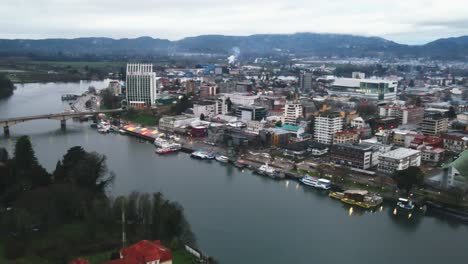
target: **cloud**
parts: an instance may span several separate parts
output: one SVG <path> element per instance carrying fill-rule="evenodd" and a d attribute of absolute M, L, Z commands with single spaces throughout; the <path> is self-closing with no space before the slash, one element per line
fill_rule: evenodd
<path fill-rule="evenodd" d="M 441 37 L 447 37 L 468 34 L 468 21 L 466 17 L 468 6 L 464 0 L 414 0 L 408 1 L 372 0 L 336 1 L 322 0 L 291 0 L 287 1 L 241 0 L 233 1 L 211 0 L 134 0 L 130 1 L 100 0 L 1 0 L 0 5 L 0 38 L 34 38 L 100 36 L 119 38 L 145 36 L 174 39 L 203 34 L 247 35 L 251 34 L 264 33 L 323 32 L 380 36 L 404 43 L 421 43 Z"/>

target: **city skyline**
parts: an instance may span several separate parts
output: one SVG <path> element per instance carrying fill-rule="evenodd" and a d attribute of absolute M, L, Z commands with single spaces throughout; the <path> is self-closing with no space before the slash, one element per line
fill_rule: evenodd
<path fill-rule="evenodd" d="M 334 33 L 381 37 L 403 44 L 423 44 L 441 38 L 468 35 L 468 21 L 465 15 L 468 11 L 468 5 L 459 0 L 436 1 L 430 0 L 419 0 L 403 3 L 385 0 L 374 1 L 366 0 L 330 2 L 324 1 L 308 1 L 296 0 L 286 3 L 279 1 L 252 1 L 240 0 L 234 4 L 210 0 L 203 0 L 195 2 L 184 0 L 177 0 L 169 2 L 141 0 L 119 3 L 107 0 L 94 1 L 80 0 L 57 1 L 51 0 L 33 1 L 29 0 L 15 1 L 7 0 L 0 4 L 0 12 L 3 29 L 0 38 L 17 39 L 69 38 L 90 37 L 133 38 L 143 36 L 175 40 L 186 37 L 209 34 L 238 35 L 242 36 L 256 34 L 290 34 L 298 32 Z M 18 14 L 23 15 L 18 20 Z"/>

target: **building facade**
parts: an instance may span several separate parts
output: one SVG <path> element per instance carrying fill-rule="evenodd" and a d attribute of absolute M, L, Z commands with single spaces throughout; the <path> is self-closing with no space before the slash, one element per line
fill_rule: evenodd
<path fill-rule="evenodd" d="M 297 119 L 301 117 L 303 117 L 303 108 L 301 103 L 295 102 L 288 102 L 284 107 L 284 112 L 283 116 L 284 120 L 283 123 L 285 124 L 296 125 L 297 123 Z"/>
<path fill-rule="evenodd" d="M 437 136 L 447 131 L 448 129 L 448 119 L 446 111 L 441 111 L 437 110 L 427 109 L 424 114 L 424 118 L 422 123 L 421 126 L 422 133 L 425 135 L 432 136 Z"/>
<path fill-rule="evenodd" d="M 157 89 L 156 74 L 153 70 L 153 64 L 127 64 L 126 81 L 126 97 L 128 105 L 131 107 L 141 108 L 154 106 L 156 104 L 157 94 Z"/>
<path fill-rule="evenodd" d="M 380 155 L 379 158 L 378 171 L 387 174 L 392 174 L 396 171 L 404 170 L 412 166 L 417 166 L 418 168 L 421 164 L 421 151 L 405 148 L 399 148 Z"/>
<path fill-rule="evenodd" d="M 336 113 L 331 113 L 329 114 L 321 114 L 315 118 L 314 123 L 314 140 L 319 143 L 330 145 L 333 143 L 333 137 L 335 133 L 342 131 L 343 127 L 343 119 L 340 114 Z"/>
<path fill-rule="evenodd" d="M 362 144 L 342 143 L 331 145 L 331 158 L 334 163 L 340 165 L 352 168 L 367 170 L 374 166 L 373 161 L 373 155 L 378 155 L 378 148 L 377 148 L 371 144 L 361 143 Z"/>
<path fill-rule="evenodd" d="M 267 111 L 265 107 L 256 106 L 250 105 L 252 106 L 238 106 L 236 110 L 236 117 L 237 117 L 242 121 L 246 121 L 255 120 L 260 121 L 266 118 L 267 116 Z"/>
<path fill-rule="evenodd" d="M 399 84 L 395 81 L 372 79 L 348 78 L 336 78 L 332 86 L 327 90 L 329 95 L 333 95 L 351 97 L 355 97 L 369 100 L 378 101 L 391 102 L 396 100 L 397 84 Z"/>

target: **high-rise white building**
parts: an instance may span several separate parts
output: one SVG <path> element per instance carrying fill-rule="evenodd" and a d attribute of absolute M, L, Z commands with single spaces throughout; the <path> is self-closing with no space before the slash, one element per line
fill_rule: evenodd
<path fill-rule="evenodd" d="M 335 133 L 342 131 L 343 125 L 343 119 L 339 113 L 332 113 L 328 114 L 322 114 L 316 117 L 314 123 L 314 140 L 317 142 L 329 145 L 333 144 L 333 137 Z"/>
<path fill-rule="evenodd" d="M 138 107 L 136 108 L 149 107 L 155 105 L 157 97 L 157 91 L 156 74 L 153 70 L 153 64 L 127 64 L 126 81 L 126 94 L 127 102 L 130 107 Z"/>
<path fill-rule="evenodd" d="M 286 124 L 295 125 L 298 123 L 296 122 L 299 117 L 303 117 L 303 108 L 301 103 L 295 102 L 288 102 L 285 104 L 283 117 L 284 119 L 283 123 Z"/>

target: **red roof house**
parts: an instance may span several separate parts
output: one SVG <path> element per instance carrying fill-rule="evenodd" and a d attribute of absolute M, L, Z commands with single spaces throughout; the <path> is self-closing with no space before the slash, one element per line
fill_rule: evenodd
<path fill-rule="evenodd" d="M 142 240 L 142 241 L 125 248 L 120 251 L 121 259 L 110 261 L 105 264 L 161 264 L 165 263 L 169 264 L 172 263 L 172 255 L 171 250 L 163 246 L 159 240 L 155 241 Z"/>

